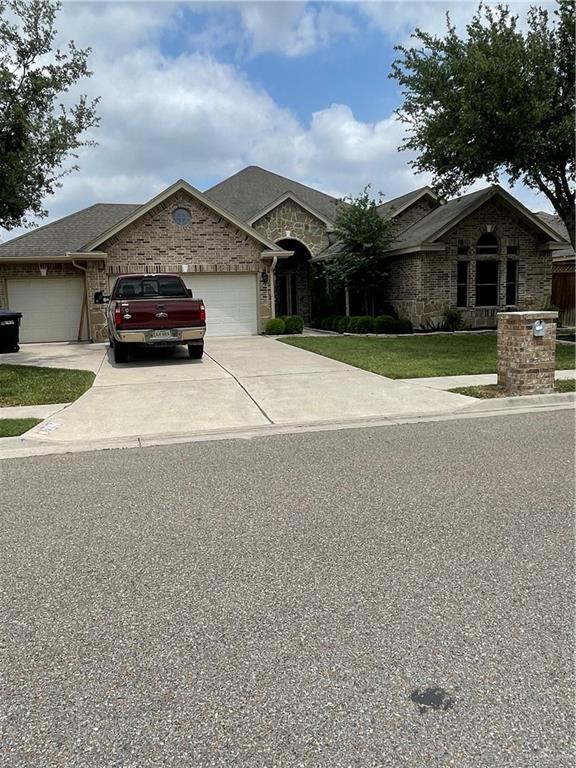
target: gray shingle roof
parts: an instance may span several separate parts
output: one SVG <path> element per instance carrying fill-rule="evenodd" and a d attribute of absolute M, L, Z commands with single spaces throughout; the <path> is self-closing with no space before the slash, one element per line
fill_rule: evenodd
<path fill-rule="evenodd" d="M 547 224 L 557 231 L 560 236 L 569 243 L 570 241 L 568 230 L 565 224 L 557 214 L 553 214 L 546 212 L 540 211 L 535 214 Z M 567 247 L 554 251 L 553 258 L 557 259 L 560 258 L 572 257 L 576 254 L 570 243 Z"/>
<path fill-rule="evenodd" d="M 307 186 L 256 166 L 249 166 L 207 190 L 204 194 L 243 221 L 249 221 L 261 211 L 287 192 L 291 192 L 309 207 L 331 221 L 335 218 L 338 199 Z"/>
<path fill-rule="evenodd" d="M 0 258 L 5 257 L 59 257 L 68 252 L 81 252 L 84 245 L 134 212 L 141 205 L 131 204 L 101 204 L 96 204 L 53 222 L 25 233 L 0 245 Z"/>
<path fill-rule="evenodd" d="M 430 194 L 434 194 L 430 187 L 424 186 L 413 191 L 384 202 L 376 208 L 381 216 L 386 216 L 398 210 L 404 209 L 408 207 L 422 196 L 424 192 L 429 192 Z"/>

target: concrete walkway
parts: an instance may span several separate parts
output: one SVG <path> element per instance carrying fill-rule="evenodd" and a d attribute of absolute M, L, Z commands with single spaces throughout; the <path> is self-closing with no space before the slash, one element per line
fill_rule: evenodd
<path fill-rule="evenodd" d="M 420 414 L 451 413 L 470 404 L 470 398 L 400 381 L 394 381 L 264 337 L 209 339 L 206 354 L 201 361 L 190 361 L 184 349 L 163 354 L 143 352 L 134 362 L 117 366 L 108 353 L 104 356 L 93 387 L 74 403 L 56 414 L 27 434 L 27 439 L 67 442 L 188 434 L 276 425 L 295 425 Z"/>
<path fill-rule="evenodd" d="M 481 374 L 479 375 L 468 375 L 437 377 L 429 377 L 406 379 L 401 380 L 407 383 L 417 385 L 438 390 L 448 390 L 459 387 L 478 386 L 493 384 L 497 384 L 497 374 Z M 576 370 L 561 370 L 556 372 L 555 378 L 558 380 L 576 379 Z"/>

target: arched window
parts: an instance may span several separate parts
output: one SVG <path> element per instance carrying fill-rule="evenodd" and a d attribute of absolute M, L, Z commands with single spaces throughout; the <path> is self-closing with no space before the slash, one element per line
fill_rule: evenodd
<path fill-rule="evenodd" d="M 498 240 L 494 234 L 490 232 L 486 232 L 480 236 L 477 242 L 476 249 L 476 254 L 499 254 L 499 244 Z"/>

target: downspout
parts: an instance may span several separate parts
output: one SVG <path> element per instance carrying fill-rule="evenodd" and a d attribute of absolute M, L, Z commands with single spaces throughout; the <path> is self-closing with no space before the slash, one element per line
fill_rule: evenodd
<path fill-rule="evenodd" d="M 275 318 L 275 270 L 278 259 L 278 255 L 274 255 L 271 263 L 270 272 L 270 285 L 271 307 L 271 318 Z"/>
<path fill-rule="evenodd" d="M 71 262 L 74 267 L 84 272 L 85 275 L 84 280 L 84 293 L 83 308 L 86 314 L 87 334 L 91 343 L 93 340 L 91 330 L 90 315 L 88 305 L 88 289 L 87 280 L 88 272 L 87 268 L 79 264 L 74 260 L 74 259 L 73 258 Z M 79 336 L 81 336 L 82 322 L 79 329 Z M 82 340 L 79 337 L 78 341 Z"/>

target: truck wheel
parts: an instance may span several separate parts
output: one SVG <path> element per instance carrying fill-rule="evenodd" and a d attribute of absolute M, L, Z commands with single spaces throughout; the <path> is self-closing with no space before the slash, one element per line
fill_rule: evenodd
<path fill-rule="evenodd" d="M 113 347 L 114 359 L 115 363 L 123 363 L 127 362 L 128 356 L 128 352 L 125 344 L 117 341 L 115 341 Z"/>
<path fill-rule="evenodd" d="M 193 344 L 188 345 L 189 357 L 192 359 L 201 359 L 203 355 L 203 351 L 204 347 L 203 343 L 196 345 L 191 345 Z"/>

